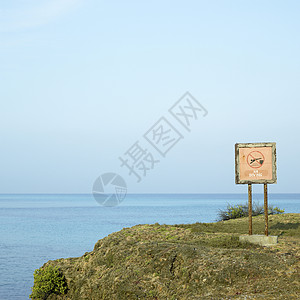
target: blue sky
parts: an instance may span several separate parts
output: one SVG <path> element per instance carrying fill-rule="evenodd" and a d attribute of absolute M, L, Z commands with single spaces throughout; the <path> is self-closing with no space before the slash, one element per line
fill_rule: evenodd
<path fill-rule="evenodd" d="M 299 82 L 300 74 L 299 1 L 134 1 L 56 0 L 3 1 L 0 5 L 0 123 L 1 148 L 0 193 L 89 193 L 96 178 L 104 172 L 117 172 L 127 181 L 128 193 L 245 193 L 248 187 L 234 185 L 234 143 L 239 142 L 276 142 L 278 157 L 278 184 L 270 186 L 270 192 L 299 192 L 299 123 L 300 99 Z M 119 159 L 137 140 L 144 143 L 143 134 L 163 116 L 169 117 L 168 110 L 188 90 L 208 111 L 208 115 L 194 123 L 189 133 L 177 124 L 184 137 L 139 183 L 121 164 Z M 256 186 L 255 191 L 262 192 L 262 186 Z"/>

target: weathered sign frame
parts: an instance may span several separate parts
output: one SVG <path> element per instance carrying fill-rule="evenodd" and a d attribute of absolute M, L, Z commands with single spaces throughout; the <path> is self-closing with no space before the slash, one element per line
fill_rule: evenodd
<path fill-rule="evenodd" d="M 264 203 L 265 225 L 265 235 L 268 236 L 268 196 L 267 183 L 277 183 L 277 177 L 276 154 L 276 143 L 236 143 L 235 146 L 235 178 L 236 184 L 248 184 L 248 206 L 249 228 L 249 235 L 252 235 L 252 184 L 264 184 Z M 272 179 L 263 179 L 241 180 L 240 177 L 240 148 L 263 148 L 265 147 L 271 148 L 272 152 Z M 261 167 L 263 163 L 259 159 L 261 158 L 256 158 L 252 156 L 254 162 L 259 163 Z M 249 167 L 256 168 L 258 167 L 251 166 Z M 259 152 L 258 150 L 254 152 Z M 252 153 L 249 153 L 248 155 L 248 156 Z"/>
<path fill-rule="evenodd" d="M 276 155 L 276 143 L 272 143 L 268 142 L 270 143 L 239 143 L 235 144 L 235 180 L 236 184 L 270 184 L 277 183 L 277 176 Z M 241 180 L 240 177 L 240 164 L 239 149 L 242 148 L 261 148 L 263 147 L 271 147 L 272 149 L 272 179 L 261 179 L 245 180 Z"/>

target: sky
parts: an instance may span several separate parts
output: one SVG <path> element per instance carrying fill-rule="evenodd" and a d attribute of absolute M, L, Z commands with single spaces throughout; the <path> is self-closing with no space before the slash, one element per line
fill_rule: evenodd
<path fill-rule="evenodd" d="M 105 173 L 117 173 L 125 180 L 129 193 L 247 193 L 247 186 L 234 184 L 234 143 L 259 142 L 277 142 L 278 183 L 269 186 L 270 193 L 299 193 L 300 101 L 299 81 L 300 77 L 300 1 L 201 1 L 197 0 L 173 1 L 30 0 L 0 1 L 0 193 L 91 193 L 96 178 Z M 143 137 L 162 117 L 177 130 L 180 140 L 163 156 Z M 188 130 L 168 111 L 188 91 L 202 108 Z M 127 166 L 121 165 L 134 145 L 139 145 L 144 154 L 156 161 L 144 175 L 142 170 L 140 183 Z M 263 192 L 262 185 L 255 185 L 254 192 Z"/>

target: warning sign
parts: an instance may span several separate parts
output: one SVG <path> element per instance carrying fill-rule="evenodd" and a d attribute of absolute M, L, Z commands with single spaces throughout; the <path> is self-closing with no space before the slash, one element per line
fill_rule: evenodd
<path fill-rule="evenodd" d="M 249 153 L 247 161 L 248 161 L 248 165 L 252 168 L 258 168 L 262 167 L 263 164 L 265 159 L 263 154 L 261 152 L 257 151 L 253 151 Z"/>
<path fill-rule="evenodd" d="M 236 144 L 236 184 L 257 183 L 276 183 L 277 180 L 276 175 L 276 143 L 249 143 L 245 144 Z"/>

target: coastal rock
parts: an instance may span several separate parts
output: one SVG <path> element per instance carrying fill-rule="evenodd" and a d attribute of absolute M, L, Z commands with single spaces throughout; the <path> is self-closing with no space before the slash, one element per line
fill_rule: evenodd
<path fill-rule="evenodd" d="M 300 292 L 299 285 L 299 227 L 291 226 L 295 233 L 290 236 L 282 234 L 278 245 L 274 248 L 266 248 L 259 246 L 240 242 L 238 237 L 240 233 L 239 228 L 234 227 L 241 222 L 247 226 L 247 219 L 214 223 L 171 226 L 172 225 L 138 225 L 131 228 L 125 228 L 102 239 L 96 243 L 93 251 L 86 253 L 81 257 L 56 260 L 47 262 L 43 267 L 52 266 L 58 267 L 61 272 L 65 277 L 68 289 L 66 294 L 61 295 L 51 294 L 46 298 L 54 300 L 63 299 L 81 300 L 86 299 L 90 300 L 97 299 L 113 300 L 132 299 L 241 299 L 260 299 L 299 299 Z M 280 224 L 300 224 L 300 214 L 287 214 L 282 216 L 270 216 L 275 235 L 280 231 Z M 255 222 L 260 223 L 258 216 Z M 231 230 L 227 228 L 237 228 Z"/>

